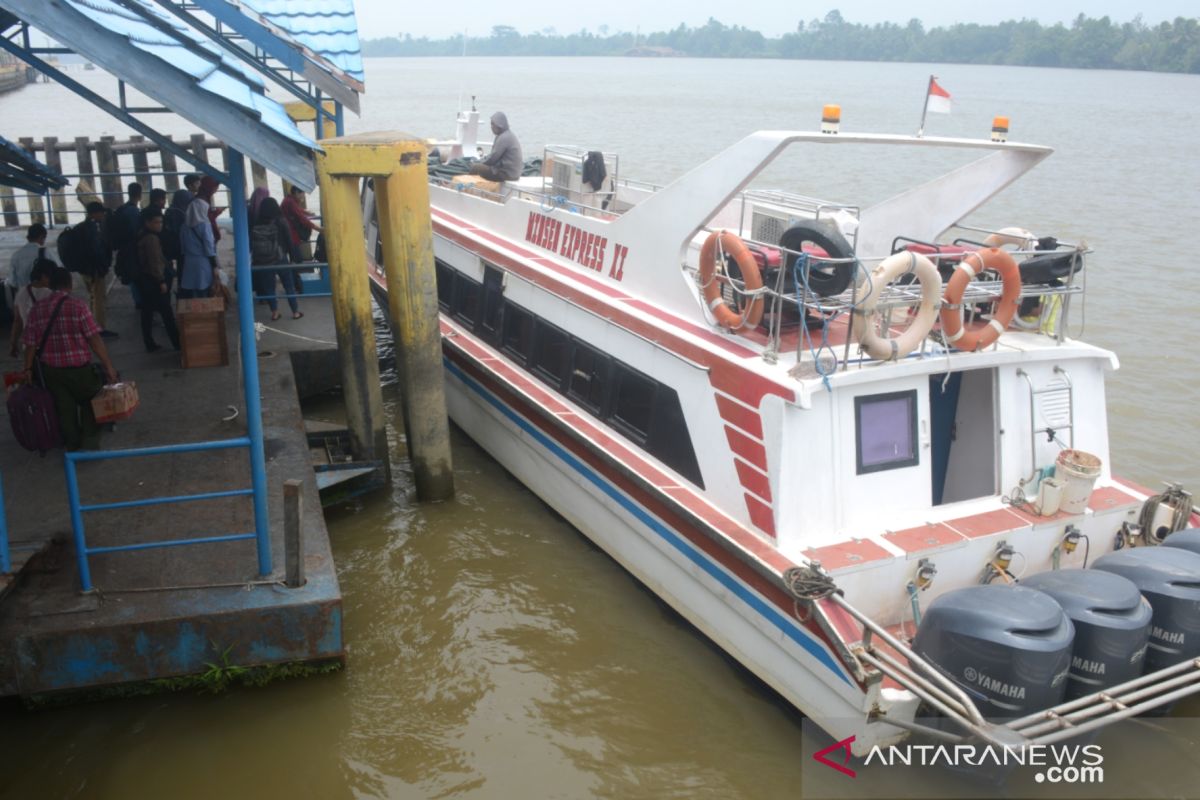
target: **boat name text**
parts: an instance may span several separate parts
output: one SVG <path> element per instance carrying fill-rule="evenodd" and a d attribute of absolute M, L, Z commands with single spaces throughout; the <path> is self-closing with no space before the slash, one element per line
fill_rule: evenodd
<path fill-rule="evenodd" d="M 586 268 L 602 273 L 605 269 L 608 238 L 586 231 L 560 219 L 534 212 L 529 215 L 525 239 L 535 245 L 568 258 Z M 619 281 L 623 279 L 623 269 L 629 248 L 614 242 L 607 272 L 609 277 Z"/>

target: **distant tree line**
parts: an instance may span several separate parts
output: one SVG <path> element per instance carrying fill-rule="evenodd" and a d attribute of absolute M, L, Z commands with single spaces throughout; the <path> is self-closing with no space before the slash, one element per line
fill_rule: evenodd
<path fill-rule="evenodd" d="M 1080 14 L 1069 26 L 1058 23 L 1047 27 L 1033 20 L 1007 21 L 992 25 L 960 24 L 926 30 L 920 20 L 869 25 L 847 22 L 836 9 L 820 19 L 799 23 L 795 31 L 773 39 L 741 26 L 728 26 L 714 19 L 699 27 L 678 26 L 674 30 L 644 34 L 611 31 L 602 24 L 595 34 L 586 30 L 560 35 L 553 27 L 525 34 L 508 25 L 495 26 L 487 37 L 432 39 L 405 35 L 364 41 L 362 47 L 365 56 L 456 56 L 465 53 L 474 56 L 612 56 L 630 53 L 683 55 L 697 57 L 930 62 L 1014 65 L 1200 73 L 1200 18 L 1181 18 L 1151 26 L 1144 23 L 1140 15 L 1130 22 L 1116 24 L 1107 16 L 1095 19 Z"/>

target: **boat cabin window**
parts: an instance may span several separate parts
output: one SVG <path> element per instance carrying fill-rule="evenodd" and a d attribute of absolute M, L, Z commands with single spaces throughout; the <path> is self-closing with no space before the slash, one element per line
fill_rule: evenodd
<path fill-rule="evenodd" d="M 916 465 L 920 462 L 917 446 L 917 391 L 907 391 L 855 397 L 855 425 L 857 446 L 856 461 L 858 475 Z"/>
<path fill-rule="evenodd" d="M 473 327 L 478 320 L 482 288 L 481 284 L 455 271 L 454 280 L 454 298 L 452 309 L 455 317 L 467 323 Z"/>
<path fill-rule="evenodd" d="M 643 442 L 647 439 L 651 426 L 651 420 L 655 390 L 655 381 L 623 365 L 617 365 L 615 387 L 612 412 L 614 420 L 634 434 L 636 438 Z"/>
<path fill-rule="evenodd" d="M 536 375 L 561 392 L 568 374 L 570 362 L 570 339 L 566 332 L 549 323 L 539 319 L 536 324 L 534 336 L 532 361 L 531 365 Z"/>
<path fill-rule="evenodd" d="M 516 360 L 521 366 L 525 366 L 531 353 L 534 334 L 534 316 L 526 310 L 511 304 L 506 304 L 503 316 L 502 350 Z"/>
<path fill-rule="evenodd" d="M 455 271 L 448 265 L 440 260 L 435 262 L 438 303 L 441 310 L 449 312 L 453 301 L 454 281 Z"/>
<path fill-rule="evenodd" d="M 483 289 L 483 308 L 480 322 L 486 339 L 494 343 L 499 335 L 501 322 L 501 314 L 503 306 L 503 273 L 497 268 L 490 266 L 485 266 Z"/>
<path fill-rule="evenodd" d="M 595 415 L 602 415 L 608 379 L 610 359 L 602 353 L 578 340 L 573 340 L 571 373 L 568 379 L 567 390 L 568 396 L 582 405 Z"/>

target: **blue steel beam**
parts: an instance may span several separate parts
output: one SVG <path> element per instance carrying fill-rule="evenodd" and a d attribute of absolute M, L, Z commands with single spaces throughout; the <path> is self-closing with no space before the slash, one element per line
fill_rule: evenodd
<path fill-rule="evenodd" d="M 95 461 L 121 458 L 140 457 L 180 453 L 247 447 L 251 443 L 249 437 L 239 437 L 231 439 L 197 442 L 103 451 L 75 451 L 66 454 L 66 459 L 71 462 L 84 461 Z"/>
<path fill-rule="evenodd" d="M 153 0 L 161 7 L 200 32 L 226 51 L 254 68 L 289 93 L 311 106 L 316 107 L 316 101 L 312 95 L 254 57 L 243 48 L 233 45 L 221 33 L 187 10 L 171 0 Z"/>
<path fill-rule="evenodd" d="M 106 546 L 88 549 L 87 554 L 98 554 L 120 552 L 127 552 L 168 547 L 238 541 L 253 539 L 256 535 L 252 533 L 222 535 L 184 539 L 159 541 L 126 545 Z"/>
<path fill-rule="evenodd" d="M 348 87 L 329 70 L 305 56 L 301 50 L 277 36 L 264 26 L 241 11 L 226 0 L 193 0 L 194 4 L 223 24 L 231 28 L 260 50 L 281 63 L 285 67 L 300 75 L 352 109 L 355 113 L 359 113 L 359 97 L 356 91 Z"/>
<path fill-rule="evenodd" d="M 0 574 L 8 574 L 11 570 L 11 562 L 9 548 L 6 507 L 4 501 L 2 482 L 0 480 Z"/>
<path fill-rule="evenodd" d="M 167 504 L 253 495 L 253 489 L 241 489 L 174 496 L 170 496 L 127 501 L 84 505 L 79 508 L 83 512 L 99 511 Z"/>
<path fill-rule="evenodd" d="M 5 37 L 0 36 L 0 47 L 66 87 L 78 95 L 153 141 L 163 149 L 170 151 L 177 157 L 191 164 L 198 170 L 223 182 L 227 180 L 226 175 L 159 133 L 151 127 L 68 76 L 60 70 Z"/>
<path fill-rule="evenodd" d="M 260 576 L 268 576 L 272 570 L 267 492 L 267 480 L 256 340 L 254 322 L 254 307 L 248 222 L 247 216 L 239 211 L 246 208 L 244 158 L 240 151 L 230 148 L 228 152 L 230 202 L 232 209 L 235 250 L 235 267 L 241 353 L 253 491 L 255 526 Z"/>

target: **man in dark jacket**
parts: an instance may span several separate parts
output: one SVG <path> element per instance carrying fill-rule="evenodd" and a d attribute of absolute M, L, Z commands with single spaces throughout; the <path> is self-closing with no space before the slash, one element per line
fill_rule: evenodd
<path fill-rule="evenodd" d="M 479 175 L 490 181 L 507 181 L 519 179 L 524 165 L 521 147 L 517 138 L 511 131 L 505 114 L 498 111 L 491 116 L 491 129 L 495 137 L 491 152 L 485 160 L 471 164 L 471 174 Z"/>
<path fill-rule="evenodd" d="M 142 187 L 137 182 L 127 185 L 128 200 L 114 212 L 110 224 L 110 245 L 116 252 L 115 272 L 123 284 L 131 285 L 138 272 L 137 255 L 137 241 L 141 226 L 141 206 Z M 134 297 L 136 306 L 138 298 L 136 291 Z"/>
<path fill-rule="evenodd" d="M 79 270 L 88 292 L 91 311 L 96 323 L 101 328 L 100 335 L 105 338 L 112 338 L 118 335 L 106 329 L 107 283 L 106 278 L 112 262 L 112 251 L 106 235 L 107 210 L 102 203 L 93 201 L 87 205 L 87 218 L 84 223 L 86 259 Z"/>

